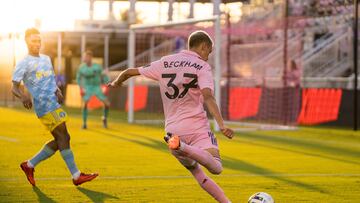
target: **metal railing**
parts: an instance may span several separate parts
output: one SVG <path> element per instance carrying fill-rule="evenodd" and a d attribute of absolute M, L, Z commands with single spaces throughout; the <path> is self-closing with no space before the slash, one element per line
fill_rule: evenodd
<path fill-rule="evenodd" d="M 315 48 L 311 49 L 303 55 L 303 75 L 307 77 L 320 77 L 328 76 L 330 77 L 339 76 L 343 73 L 350 68 L 348 61 L 350 61 L 351 36 L 351 32 L 344 30 L 334 34 L 330 37 L 318 44 Z M 335 69 L 337 71 L 331 71 Z"/>

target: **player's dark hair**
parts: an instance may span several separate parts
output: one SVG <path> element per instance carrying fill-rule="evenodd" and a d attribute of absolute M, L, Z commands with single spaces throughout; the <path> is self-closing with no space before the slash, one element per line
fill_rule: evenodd
<path fill-rule="evenodd" d="M 39 30 L 35 28 L 30 28 L 26 30 L 25 33 L 25 39 L 26 39 L 32 35 L 33 34 L 40 34 Z"/>
<path fill-rule="evenodd" d="M 191 48 L 195 47 L 205 42 L 207 45 L 212 46 L 213 44 L 213 42 L 209 35 L 204 31 L 198 30 L 200 31 L 196 31 L 192 33 L 191 33 L 188 39 L 188 47 Z"/>

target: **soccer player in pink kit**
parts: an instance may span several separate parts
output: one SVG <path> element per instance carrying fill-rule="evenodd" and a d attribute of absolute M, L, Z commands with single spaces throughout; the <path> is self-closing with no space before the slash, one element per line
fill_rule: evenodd
<path fill-rule="evenodd" d="M 213 42 L 207 33 L 203 31 L 196 31 L 189 36 L 188 43 L 189 50 L 184 50 L 176 54 L 162 57 L 161 59 L 141 68 L 130 68 L 122 72 L 113 82 L 109 83 L 109 87 L 116 87 L 121 86 L 122 82 L 133 76 L 142 75 L 157 81 L 159 83 L 166 121 L 165 124 L 165 129 L 167 133 L 165 137 L 171 152 L 179 161 L 185 167 L 190 171 L 201 187 L 219 202 L 225 203 L 230 202 L 220 187 L 210 178 L 204 173 L 199 164 L 203 166 L 213 174 L 220 174 L 222 171 L 222 164 L 215 135 L 211 132 L 209 122 L 205 111 L 203 105 L 205 103 L 209 111 L 217 122 L 223 134 L 230 139 L 233 137 L 233 130 L 226 127 L 213 95 L 214 87 L 212 74 L 210 65 L 206 62 L 210 53 L 212 52 Z"/>

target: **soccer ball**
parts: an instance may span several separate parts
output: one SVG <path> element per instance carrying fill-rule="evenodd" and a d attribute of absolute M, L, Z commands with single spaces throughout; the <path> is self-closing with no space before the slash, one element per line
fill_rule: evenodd
<path fill-rule="evenodd" d="M 268 194 L 264 192 L 258 192 L 254 194 L 249 198 L 248 203 L 275 203 L 274 199 Z"/>

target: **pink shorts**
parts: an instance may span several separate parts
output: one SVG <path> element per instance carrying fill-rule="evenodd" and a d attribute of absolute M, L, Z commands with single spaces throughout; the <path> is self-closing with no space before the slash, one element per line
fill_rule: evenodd
<path fill-rule="evenodd" d="M 179 136 L 181 141 L 189 145 L 200 148 L 201 149 L 208 149 L 213 148 L 218 149 L 218 147 L 216 137 L 210 130 L 208 133 L 200 133 L 187 135 Z M 187 157 L 181 152 L 177 150 L 171 150 L 171 153 L 178 159 L 181 164 L 187 168 L 194 166 L 197 162 Z"/>
<path fill-rule="evenodd" d="M 206 133 L 199 133 L 187 135 L 179 135 L 181 141 L 189 145 L 197 147 L 201 149 L 205 149 L 214 148 L 218 149 L 217 139 L 216 138 L 215 134 L 210 131 Z"/>

